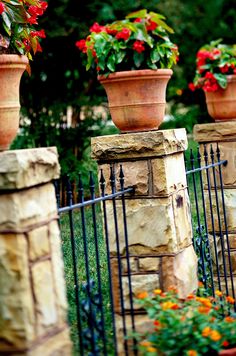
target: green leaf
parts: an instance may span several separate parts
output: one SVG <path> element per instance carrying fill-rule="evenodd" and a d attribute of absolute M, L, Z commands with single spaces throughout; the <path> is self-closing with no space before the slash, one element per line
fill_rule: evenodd
<path fill-rule="evenodd" d="M 225 75 L 223 74 L 217 73 L 219 74 L 214 74 L 214 76 L 216 79 L 221 88 L 225 89 L 227 85 L 227 79 Z"/>
<path fill-rule="evenodd" d="M 152 18 L 152 22 L 153 20 L 157 25 L 162 27 L 164 29 L 170 33 L 174 33 L 174 30 L 163 21 L 159 17 L 154 15 Z"/>
<path fill-rule="evenodd" d="M 145 9 L 144 9 L 134 12 L 131 13 L 126 16 L 127 19 L 132 18 L 145 18 L 147 14 L 147 10 Z"/>
<path fill-rule="evenodd" d="M 158 13 L 152 12 L 150 12 L 149 15 L 151 16 L 151 20 L 153 20 L 153 18 L 156 18 L 164 20 L 167 18 L 163 15 Z"/>
<path fill-rule="evenodd" d="M 115 71 L 115 68 L 116 58 L 114 54 L 113 54 L 109 56 L 107 62 L 107 66 L 110 71 L 113 72 Z"/>
<path fill-rule="evenodd" d="M 158 50 L 157 49 L 156 47 L 153 51 L 152 49 L 150 56 L 152 64 L 153 63 L 155 63 L 160 60 L 160 55 Z"/>
<path fill-rule="evenodd" d="M 4 27 L 7 31 L 9 35 L 10 34 L 9 31 L 11 28 L 11 22 L 8 15 L 6 15 L 8 14 L 4 12 L 3 11 L 2 16 Z"/>
<path fill-rule="evenodd" d="M 127 52 L 123 51 L 121 52 L 117 52 L 116 55 L 116 60 L 117 64 L 121 63 L 125 57 L 126 53 Z"/>
<path fill-rule="evenodd" d="M 134 52 L 133 57 L 134 63 L 137 68 L 139 68 L 143 62 L 144 60 L 144 55 L 142 51 L 142 53 Z"/>
<path fill-rule="evenodd" d="M 90 69 L 93 62 L 93 57 L 92 52 L 93 51 L 89 50 L 87 52 L 87 59 L 88 57 L 86 68 L 87 71 Z"/>

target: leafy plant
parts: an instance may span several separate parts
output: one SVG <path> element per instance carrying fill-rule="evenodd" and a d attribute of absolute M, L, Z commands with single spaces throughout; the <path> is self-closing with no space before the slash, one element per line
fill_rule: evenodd
<path fill-rule="evenodd" d="M 90 29 L 90 33 L 86 38 L 76 42 L 76 45 L 87 57 L 86 69 L 88 70 L 94 66 L 100 74 L 108 74 L 112 72 L 139 69 L 147 69 L 170 68 L 178 61 L 178 47 L 170 41 L 169 34 L 175 32 L 166 24 L 164 15 L 142 9 L 126 16 L 124 20 L 116 21 L 101 27 L 98 23 L 94 23 Z"/>
<path fill-rule="evenodd" d="M 189 89 L 194 90 L 200 88 L 207 92 L 214 92 L 220 88 L 225 89 L 227 86 L 227 75 L 236 74 L 236 45 L 231 45 L 221 44 L 222 39 L 210 42 L 210 44 L 204 45 L 197 53 L 196 65 L 196 69 L 195 76 L 193 82 L 189 84 Z"/>
<path fill-rule="evenodd" d="M 28 59 L 32 59 L 32 54 L 43 50 L 42 49 L 39 42 L 39 38 L 45 38 L 46 36 L 44 30 L 36 31 L 34 25 L 38 24 L 38 17 L 42 15 L 47 8 L 47 2 L 38 0 L 2 0 L 0 3 L 0 53 L 17 53 L 23 55 L 27 55 Z"/>
<path fill-rule="evenodd" d="M 236 315 L 231 310 L 235 302 L 233 298 L 229 296 L 225 296 L 221 291 L 216 291 L 215 298 L 206 296 L 205 290 L 201 287 L 197 296 L 190 294 L 184 301 L 179 298 L 176 290 L 172 289 L 165 293 L 158 289 L 154 290 L 152 296 L 145 292 L 139 294 L 137 302 L 144 308 L 150 319 L 152 327 L 145 334 L 136 333 L 135 337 L 138 339 L 138 347 L 142 355 L 161 355 L 182 356 L 216 355 L 222 349 L 231 347 L 236 344 L 236 335 L 235 331 L 236 325 Z"/>

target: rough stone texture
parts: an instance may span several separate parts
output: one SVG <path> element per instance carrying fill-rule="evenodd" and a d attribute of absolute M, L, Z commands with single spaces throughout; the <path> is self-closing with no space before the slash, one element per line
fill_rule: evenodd
<path fill-rule="evenodd" d="M 13 150 L 0 152 L 0 190 L 6 190 L 19 189 L 34 186 L 38 184 L 49 182 L 53 179 L 59 178 L 60 170 L 57 151 L 56 147 L 51 147 L 47 148 L 43 148 L 19 150 Z"/>
<path fill-rule="evenodd" d="M 203 124 L 198 124 L 194 126 L 194 140 L 198 142 L 211 142 L 222 141 L 231 140 L 235 141 L 236 131 L 236 121 L 225 121 L 223 122 L 218 122 Z"/>
<path fill-rule="evenodd" d="M 160 278 L 161 288 L 165 291 L 172 287 L 177 288 L 179 297 L 185 299 L 189 294 L 197 290 L 198 286 L 197 269 L 197 257 L 194 250 L 193 246 L 188 246 L 190 247 L 186 248 L 174 257 L 167 256 L 162 258 L 161 263 L 161 273 Z"/>
<path fill-rule="evenodd" d="M 0 232 L 5 230 L 16 231 L 27 228 L 31 225 L 40 223 L 46 219 L 51 219 L 57 215 L 57 211 L 55 193 L 54 187 L 52 183 L 48 183 L 44 185 L 31 188 L 30 189 L 12 193 L 1 194 L 0 199 Z"/>
<path fill-rule="evenodd" d="M 138 262 L 139 266 L 139 271 L 146 272 L 150 272 L 159 271 L 160 267 L 160 258 L 156 257 L 148 257 L 146 258 L 139 258 Z"/>
<path fill-rule="evenodd" d="M 43 261 L 34 265 L 32 268 L 33 285 L 35 296 L 36 302 L 35 306 L 37 315 L 37 331 L 39 335 L 44 334 L 48 330 L 52 329 L 56 325 L 57 321 L 57 316 L 56 303 L 54 289 L 54 283 L 52 274 L 52 270 L 50 261 Z"/>
<path fill-rule="evenodd" d="M 48 226 L 43 226 L 41 227 L 31 231 L 28 233 L 29 243 L 29 248 L 30 260 L 33 261 L 44 256 L 49 254 L 50 252 L 50 248 L 48 236 Z"/>
<path fill-rule="evenodd" d="M 153 321 L 153 320 L 148 319 L 150 318 L 146 315 L 134 315 L 134 317 L 135 331 L 142 334 L 150 330 L 152 332 L 154 328 Z M 115 315 L 116 325 L 116 329 L 118 345 L 118 355 L 121 356 L 125 355 L 125 344 L 124 346 L 125 334 L 123 324 L 123 320 L 121 316 L 117 314 Z M 130 335 L 131 334 L 133 330 L 132 325 L 132 320 L 130 315 L 126 315 L 125 317 L 126 335 Z M 128 355 L 130 356 L 134 356 L 135 354 L 133 351 L 133 340 L 134 339 L 130 338 L 127 342 L 128 348 Z"/>
<path fill-rule="evenodd" d="M 124 134 L 110 135 L 91 138 L 92 158 L 93 158 L 99 161 L 109 162 L 112 160 L 122 160 L 126 158 L 133 159 L 137 159 L 156 156 L 156 157 L 184 151 L 187 147 L 187 138 L 185 129 L 174 129 L 170 130 L 163 130 Z"/>
<path fill-rule="evenodd" d="M 229 233 L 236 230 L 236 189 L 224 189 L 224 197 L 226 216 L 227 224 Z M 217 213 L 216 196 L 215 191 L 211 191 L 212 203 L 212 209 L 214 221 L 214 230 L 218 233 L 222 229 L 224 232 L 225 226 L 224 217 L 222 205 L 221 193 L 222 192 L 218 191 L 218 197 L 220 217 L 220 225 Z M 206 204 L 206 208 L 208 227 L 208 231 L 212 233 L 211 213 L 209 197 L 208 192 L 204 191 L 205 200 Z M 219 228 L 221 224 L 221 229 Z"/>
<path fill-rule="evenodd" d="M 151 160 L 152 174 L 153 185 L 152 194 L 155 196 L 162 196 L 169 195 L 179 189 L 186 187 L 187 183 L 186 182 L 186 177 L 183 152 L 177 154 L 171 155 Z"/>
<path fill-rule="evenodd" d="M 129 267 L 131 272 L 137 272 L 138 270 L 138 262 L 136 258 L 130 257 L 129 260 Z M 122 274 L 128 273 L 128 263 L 126 258 L 124 258 L 121 260 L 122 270 Z"/>
<path fill-rule="evenodd" d="M 149 176 L 148 161 L 144 160 L 145 161 L 127 162 L 121 162 L 113 164 L 113 167 L 116 179 L 116 189 L 120 191 L 119 171 L 120 173 L 120 163 L 122 166 L 125 179 L 125 187 L 134 186 L 135 188 L 135 195 L 147 195 L 149 188 L 149 180 L 150 180 Z M 104 177 L 106 181 L 105 190 L 106 188 L 106 194 L 111 194 L 111 190 L 109 178 L 110 178 L 110 164 L 104 164 L 99 166 L 99 170 L 102 169 Z"/>
<path fill-rule="evenodd" d="M 128 231 L 129 244 L 130 248 L 129 251 L 138 255 L 144 255 L 149 254 L 154 255 L 159 255 L 165 253 L 176 253 L 191 243 L 192 236 L 191 219 L 189 208 L 189 202 L 187 190 L 183 190 L 167 198 L 126 200 L 126 212 Z M 110 249 L 111 253 L 116 254 L 116 244 L 115 240 L 113 211 L 112 202 L 107 202 L 107 215 L 109 224 L 108 229 L 109 229 Z M 117 201 L 117 211 L 119 230 L 120 251 L 124 254 L 125 248 L 125 242 L 124 238 L 122 208 L 121 202 Z"/>
<path fill-rule="evenodd" d="M 68 328 L 64 328 L 66 329 L 60 332 L 59 332 L 55 335 L 48 338 L 34 347 L 30 350 L 29 350 L 23 355 L 28 356 L 70 356 L 71 354 L 71 347 L 72 347 L 70 339 L 69 330 Z M 17 355 L 12 355 L 15 356 Z"/>
<path fill-rule="evenodd" d="M 10 234 L 0 235 L 0 318 L 0 355 L 4 351 L 11 350 L 11 348 L 23 348 L 27 347 L 28 343 L 35 338 L 35 321 L 33 296 L 30 283 L 30 273 L 28 265 L 28 250 L 27 241 L 24 235 L 16 235 Z"/>
<path fill-rule="evenodd" d="M 228 234 L 228 238 L 229 244 L 230 249 L 236 249 L 236 234 Z M 224 235 L 224 238 L 227 242 L 226 238 L 227 239 L 226 235 Z"/>
<path fill-rule="evenodd" d="M 231 248 L 228 254 L 228 246 L 226 237 L 224 234 L 223 244 L 220 237 L 221 236 L 216 236 L 214 240 L 214 237 L 210 235 L 209 238 L 210 249 L 213 265 L 213 269 L 215 274 L 216 273 L 218 268 L 220 270 L 221 274 L 225 275 L 225 274 L 230 276 L 232 270 L 232 274 L 236 274 L 236 250 Z M 228 239 L 229 241 L 229 249 L 231 245 L 232 247 L 232 240 L 235 245 L 235 240 L 229 237 Z M 216 255 L 216 250 L 217 252 L 217 258 Z M 225 264 L 225 269 L 224 267 Z"/>
<path fill-rule="evenodd" d="M 235 295 L 236 295 L 236 278 L 234 275 L 233 278 L 233 287 L 231 281 L 231 277 L 229 276 L 227 277 L 228 295 L 232 296 Z M 221 288 L 222 292 L 226 294 L 226 282 L 224 278 L 222 276 L 220 281 L 221 285 Z M 216 287 L 216 289 L 219 289 L 219 284 L 217 276 L 215 274 L 214 279 L 214 284 Z M 234 291 L 234 295 L 233 293 L 233 289 Z"/>

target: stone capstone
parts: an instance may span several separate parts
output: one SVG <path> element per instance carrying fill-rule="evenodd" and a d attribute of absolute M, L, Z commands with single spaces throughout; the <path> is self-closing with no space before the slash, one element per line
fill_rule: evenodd
<path fill-rule="evenodd" d="M 214 142 L 231 140 L 235 141 L 236 131 L 236 120 L 230 121 L 218 122 L 203 124 L 198 124 L 194 126 L 194 130 L 193 132 L 194 136 L 194 140 L 198 142 Z"/>

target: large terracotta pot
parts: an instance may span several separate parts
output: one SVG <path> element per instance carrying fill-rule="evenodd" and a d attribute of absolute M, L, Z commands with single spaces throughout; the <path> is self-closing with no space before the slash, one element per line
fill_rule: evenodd
<path fill-rule="evenodd" d="M 25 56 L 14 55 L 8 54 L 1 54 L 0 57 L 0 150 L 4 150 L 8 149 L 11 143 L 16 136 L 18 131 L 19 125 L 19 113 L 20 109 L 19 92 L 20 83 L 21 77 L 26 68 L 29 59 Z"/>
<path fill-rule="evenodd" d="M 173 72 L 171 69 L 166 69 L 148 70 L 135 70 L 111 73 L 108 77 L 102 76 L 98 76 L 100 83 L 104 86 L 108 99 L 109 108 L 112 119 L 116 127 L 123 133 L 127 132 L 157 130 L 164 118 L 166 102 L 166 90 L 167 84 Z"/>
<path fill-rule="evenodd" d="M 214 92 L 205 92 L 207 108 L 209 114 L 215 121 L 219 121 L 236 120 L 236 75 L 228 75 L 227 80 L 228 84 L 226 89 L 219 89 Z"/>
<path fill-rule="evenodd" d="M 236 347 L 234 348 L 233 348 L 226 350 L 220 351 L 219 355 L 222 356 L 236 356 Z"/>

